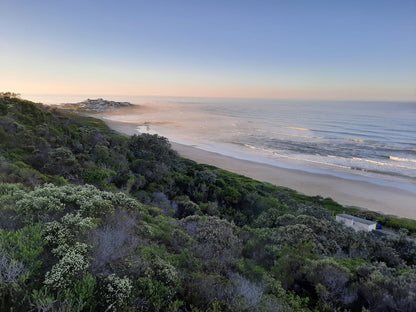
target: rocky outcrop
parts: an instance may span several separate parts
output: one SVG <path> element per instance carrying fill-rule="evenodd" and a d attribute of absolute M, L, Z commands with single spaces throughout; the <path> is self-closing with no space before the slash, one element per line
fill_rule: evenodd
<path fill-rule="evenodd" d="M 78 111 L 104 112 L 116 109 L 123 107 L 131 106 L 131 103 L 127 102 L 122 102 L 110 101 L 100 98 L 98 99 L 88 99 L 84 101 L 77 103 L 65 103 L 60 105 L 60 108 L 63 109 Z"/>

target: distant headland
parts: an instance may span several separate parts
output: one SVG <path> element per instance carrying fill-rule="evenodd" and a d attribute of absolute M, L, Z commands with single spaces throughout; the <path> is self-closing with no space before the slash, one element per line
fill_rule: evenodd
<path fill-rule="evenodd" d="M 58 105 L 62 109 L 76 111 L 102 112 L 109 111 L 123 107 L 127 107 L 132 105 L 131 103 L 127 102 L 108 101 L 101 98 L 96 99 L 87 99 L 81 102 L 75 103 L 65 103 Z"/>

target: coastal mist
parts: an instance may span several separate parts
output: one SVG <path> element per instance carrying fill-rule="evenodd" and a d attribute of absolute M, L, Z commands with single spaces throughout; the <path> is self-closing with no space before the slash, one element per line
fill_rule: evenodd
<path fill-rule="evenodd" d="M 234 157 L 282 167 L 333 175 L 349 179 L 363 180 L 377 184 L 393 186 L 416 193 L 416 103 L 400 102 L 356 102 L 232 99 L 182 98 L 128 98 L 132 103 L 137 104 L 136 108 L 105 114 L 105 118 L 122 121 L 139 123 L 137 132 L 146 133 L 156 133 L 167 137 L 171 141 L 188 145 Z"/>

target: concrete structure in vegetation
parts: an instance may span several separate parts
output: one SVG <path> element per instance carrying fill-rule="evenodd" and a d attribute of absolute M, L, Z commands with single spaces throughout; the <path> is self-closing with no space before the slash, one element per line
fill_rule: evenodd
<path fill-rule="evenodd" d="M 369 232 L 376 229 L 376 222 L 357 217 L 351 215 L 343 214 L 338 214 L 336 217 L 336 221 L 343 223 L 347 226 L 351 227 L 356 231 L 365 231 Z"/>

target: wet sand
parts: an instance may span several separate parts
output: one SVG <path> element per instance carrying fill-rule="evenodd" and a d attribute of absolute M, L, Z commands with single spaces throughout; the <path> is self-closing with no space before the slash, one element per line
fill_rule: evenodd
<path fill-rule="evenodd" d="M 199 163 L 212 165 L 229 171 L 247 176 L 257 180 L 271 183 L 278 186 L 282 186 L 290 188 L 307 195 L 319 195 L 325 197 L 329 197 L 343 205 L 352 206 L 406 218 L 416 219 L 416 194 L 411 192 L 388 186 L 384 186 L 362 181 L 350 180 L 330 175 L 314 173 L 293 169 L 282 168 L 262 163 L 239 159 L 177 143 L 171 142 L 172 146 L 181 156 L 195 161 Z M 105 120 L 109 127 L 121 133 L 128 135 L 137 134 L 136 128 L 140 124 L 134 123 L 127 123 Z"/>

